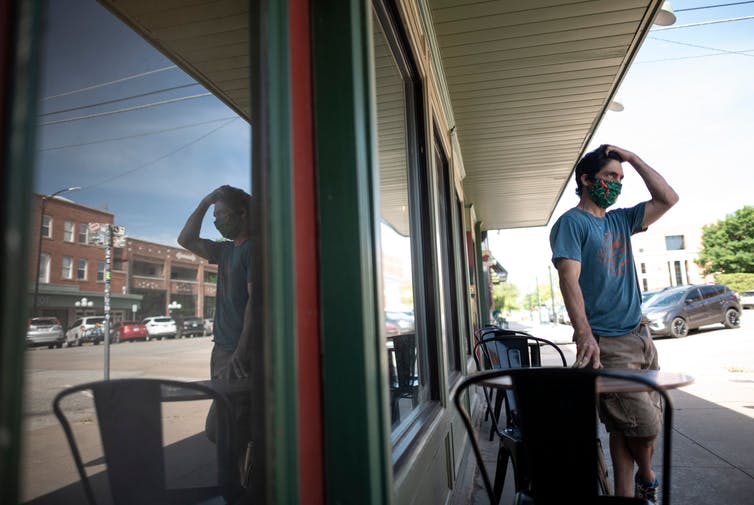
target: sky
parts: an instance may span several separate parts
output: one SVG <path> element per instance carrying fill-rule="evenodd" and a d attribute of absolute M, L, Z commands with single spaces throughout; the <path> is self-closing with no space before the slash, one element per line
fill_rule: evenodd
<path fill-rule="evenodd" d="M 751 153 L 754 137 L 754 2 L 692 1 L 672 0 L 677 20 L 672 29 L 652 29 L 618 90 L 616 98 L 624 107 L 623 112 L 607 112 L 586 150 L 591 150 L 604 143 L 617 145 L 635 153 L 662 175 L 680 196 L 680 202 L 649 230 L 661 230 L 675 226 L 700 226 L 720 220 L 744 206 L 754 204 L 754 158 Z M 537 280 L 540 285 L 548 283 L 550 259 L 549 230 L 561 214 L 578 203 L 572 176 L 546 227 L 493 231 L 488 234 L 491 252 L 508 272 L 508 280 L 517 286 L 522 294 L 534 291 Z M 651 198 L 643 182 L 629 164 L 623 164 L 625 179 L 617 207 L 627 207 Z M 732 19 L 742 17 L 752 19 L 684 27 L 689 24 Z M 702 9 L 698 8 L 722 3 L 738 5 Z"/>
<path fill-rule="evenodd" d="M 125 225 L 127 235 L 171 245 L 199 200 L 217 186 L 229 184 L 250 190 L 250 125 L 217 99 L 204 89 L 93 0 L 50 1 L 44 54 L 34 191 L 47 194 L 72 185 L 83 189 L 62 195 L 79 203 L 115 213 L 116 224 Z M 754 16 L 754 2 L 724 2 L 720 0 L 673 0 L 677 20 L 671 29 L 653 28 L 616 94 L 625 111 L 606 113 L 588 149 L 607 142 L 631 150 L 660 172 L 678 192 L 682 200 L 655 227 L 712 223 L 753 201 L 754 173 L 750 155 L 754 109 L 754 19 L 683 27 L 689 24 Z M 547 236 L 554 219 L 578 202 L 570 181 L 547 227 L 489 232 L 490 248 L 522 293 L 533 290 L 537 279 L 545 284 L 550 263 Z M 640 178 L 626 165 L 624 187 L 618 206 L 628 206 L 650 198 Z M 204 223 L 202 236 L 219 238 L 209 216 Z M 76 119 L 118 109 L 119 113 Z M 154 103 L 184 97 L 189 98 L 169 104 Z M 703 7 L 723 3 L 736 5 L 712 8 Z"/>

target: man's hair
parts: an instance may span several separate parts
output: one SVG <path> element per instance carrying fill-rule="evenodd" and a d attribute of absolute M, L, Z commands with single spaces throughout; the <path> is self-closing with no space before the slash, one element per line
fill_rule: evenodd
<path fill-rule="evenodd" d="M 238 188 L 227 186 L 229 187 L 222 188 L 219 200 L 221 201 L 235 212 L 238 213 L 245 209 L 248 216 L 251 212 L 251 196 L 243 190 Z"/>
<path fill-rule="evenodd" d="M 595 175 L 612 159 L 620 162 L 624 162 L 617 153 L 613 152 L 606 154 L 606 150 L 610 145 L 604 144 L 583 156 L 576 166 L 575 175 L 577 185 L 576 194 L 581 197 L 583 184 L 581 178 L 585 173 L 589 179 L 594 179 Z"/>

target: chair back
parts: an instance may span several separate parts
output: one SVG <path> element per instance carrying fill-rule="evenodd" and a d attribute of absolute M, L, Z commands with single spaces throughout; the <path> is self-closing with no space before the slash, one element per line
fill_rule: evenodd
<path fill-rule="evenodd" d="M 601 377 L 614 377 L 638 383 L 647 390 L 657 391 L 664 399 L 662 505 L 670 504 L 670 462 L 672 418 L 672 406 L 668 394 L 650 381 L 628 371 L 542 367 L 486 371 L 470 376 L 460 383 L 454 394 L 454 401 L 468 432 L 487 493 L 494 504 L 495 497 L 490 479 L 484 463 L 470 416 L 464 406 L 464 392 L 473 385 L 490 387 L 489 380 L 509 376 L 518 407 L 518 422 L 527 454 L 526 462 L 531 484 L 530 495 L 538 505 L 570 503 L 598 503 L 597 454 L 596 381 Z M 623 498 L 621 503 L 631 501 Z"/>
<path fill-rule="evenodd" d="M 158 379 L 120 379 L 78 385 L 61 391 L 53 400 L 53 410 L 62 425 L 89 503 L 95 505 L 96 501 L 72 428 L 61 406 L 62 399 L 77 393 L 89 391 L 93 397 L 113 504 L 118 505 L 182 503 L 196 503 L 218 495 L 230 497 L 238 490 L 233 478 L 236 458 L 232 444 L 234 426 L 231 420 L 231 405 L 226 397 L 208 387 L 200 384 Z M 164 401 L 207 400 L 215 400 L 219 426 L 225 427 L 217 430 L 218 485 L 204 488 L 188 488 L 186 493 L 166 489 L 165 462 L 163 444 L 162 405 Z"/>

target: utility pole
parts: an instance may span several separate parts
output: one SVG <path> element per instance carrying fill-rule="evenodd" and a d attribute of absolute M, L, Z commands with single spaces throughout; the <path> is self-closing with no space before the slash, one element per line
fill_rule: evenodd
<path fill-rule="evenodd" d="M 548 265 L 548 273 L 550 285 L 551 293 L 551 301 L 552 315 L 554 319 L 553 323 L 557 324 L 557 316 L 555 310 L 555 295 L 553 287 L 552 274 L 551 269 L 551 265 Z"/>

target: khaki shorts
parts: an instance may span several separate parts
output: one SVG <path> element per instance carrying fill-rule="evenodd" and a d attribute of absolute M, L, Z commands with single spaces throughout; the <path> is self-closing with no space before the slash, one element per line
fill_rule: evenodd
<path fill-rule="evenodd" d="M 617 432 L 629 437 L 654 437 L 661 431 L 663 407 L 660 395 L 656 392 L 645 392 L 641 393 L 610 393 L 600 394 L 599 405 L 599 415 L 608 432 Z M 599 338 L 600 352 L 600 359 L 605 369 L 644 369 L 659 370 L 657 352 L 647 326 L 641 325 L 626 335 L 614 337 L 604 337 Z"/>

